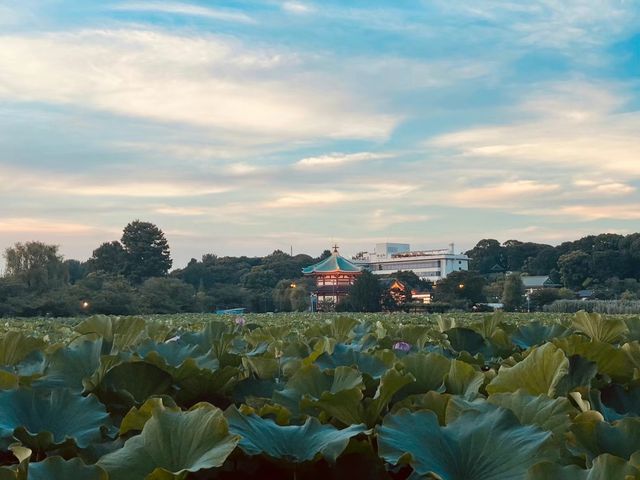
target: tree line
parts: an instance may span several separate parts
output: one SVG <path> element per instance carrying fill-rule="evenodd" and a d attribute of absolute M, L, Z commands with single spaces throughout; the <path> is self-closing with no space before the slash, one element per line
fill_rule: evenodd
<path fill-rule="evenodd" d="M 100 244 L 88 260 L 63 259 L 56 246 L 35 241 L 15 244 L 4 251 L 6 269 L 0 280 L 0 316 L 71 316 L 83 313 L 119 314 L 203 312 L 242 307 L 254 312 L 285 311 L 303 311 L 309 308 L 309 293 L 313 290 L 312 280 L 301 276 L 301 269 L 331 255 L 327 249 L 317 257 L 301 254 L 293 256 L 278 250 L 264 257 L 221 257 L 208 252 L 199 259 L 192 258 L 184 268 L 171 270 L 173 264 L 168 243 L 163 232 L 152 223 L 135 220 L 124 228 L 120 239 Z M 455 272 L 434 286 L 421 280 L 411 272 L 399 272 L 393 275 L 417 291 L 432 290 L 434 302 L 448 308 L 467 309 L 478 303 L 505 301 L 509 309 L 521 308 L 524 301 L 522 284 L 519 275 L 550 275 L 553 282 L 564 288 L 543 289 L 532 294 L 529 307 L 537 308 L 563 298 L 575 298 L 574 290 L 590 288 L 596 299 L 637 298 L 640 291 L 640 234 L 627 235 L 601 234 L 554 246 L 513 240 L 502 243 L 492 239 L 484 239 L 466 253 L 470 258 L 470 271 Z M 348 300 L 338 308 L 356 311 L 399 308 L 398 302 L 373 276 L 363 275 Z M 402 301 L 411 302 L 410 294 Z"/>
<path fill-rule="evenodd" d="M 183 268 L 171 270 L 172 262 L 169 245 L 163 232 L 152 223 L 135 220 L 124 228 L 121 239 L 103 243 L 94 250 L 91 257 L 84 261 L 63 258 L 57 246 L 35 241 L 15 244 L 4 251 L 5 271 L 0 280 L 0 316 L 72 316 L 80 314 L 117 314 L 209 312 L 219 309 L 242 307 L 254 312 L 307 310 L 309 302 L 309 279 L 301 278 L 301 269 L 331 254 L 327 249 L 317 259 L 307 255 L 290 255 L 278 250 L 264 257 L 219 257 L 213 254 L 204 254 L 200 260 L 193 259 Z"/>

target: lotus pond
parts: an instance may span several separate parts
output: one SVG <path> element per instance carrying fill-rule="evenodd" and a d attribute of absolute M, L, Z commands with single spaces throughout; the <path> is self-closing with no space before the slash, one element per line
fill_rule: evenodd
<path fill-rule="evenodd" d="M 581 312 L 573 316 L 543 315 L 455 315 L 431 316 L 367 314 L 349 316 L 296 314 L 269 316 L 224 317 L 187 315 L 142 318 L 96 316 L 83 319 L 8 319 L 0 324 L 0 479 L 153 480 L 184 479 L 349 479 L 543 480 L 640 480 L 640 317 L 607 317 Z"/>

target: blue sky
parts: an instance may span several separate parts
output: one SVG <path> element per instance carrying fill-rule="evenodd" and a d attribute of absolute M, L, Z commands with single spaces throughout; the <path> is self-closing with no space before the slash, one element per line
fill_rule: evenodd
<path fill-rule="evenodd" d="M 442 247 L 454 240 L 460 249 L 471 247 L 481 238 L 516 239 L 557 243 L 595 232 L 638 232 L 640 223 L 640 6 L 638 0 L 452 1 L 221 1 L 217 2 L 0 0 L 0 247 L 35 239 L 58 244 L 67 257 L 86 259 L 100 242 L 118 239 L 125 224 L 136 218 L 152 221 L 166 232 L 177 267 L 204 253 L 262 255 L 277 248 L 317 254 L 336 240 L 347 254 L 370 248 L 378 241 L 403 241 L 420 248 Z"/>

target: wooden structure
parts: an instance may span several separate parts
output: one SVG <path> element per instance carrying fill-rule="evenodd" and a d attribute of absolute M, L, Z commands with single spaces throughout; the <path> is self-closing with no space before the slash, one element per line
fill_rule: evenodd
<path fill-rule="evenodd" d="M 353 284 L 355 280 L 362 272 L 362 268 L 338 254 L 338 246 L 334 245 L 332 255 L 315 264 L 302 269 L 302 273 L 307 276 L 312 276 L 315 281 L 315 287 L 313 293 L 317 298 L 318 305 L 325 304 L 336 304 L 343 298 L 347 296 L 350 288 Z"/>

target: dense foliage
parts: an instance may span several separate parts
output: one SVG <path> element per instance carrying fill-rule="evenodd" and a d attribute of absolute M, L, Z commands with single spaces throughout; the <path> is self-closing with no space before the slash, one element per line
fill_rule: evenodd
<path fill-rule="evenodd" d="M 465 253 L 471 258 L 470 268 L 484 275 L 498 274 L 507 271 L 521 272 L 531 275 L 551 275 L 553 281 L 573 289 L 590 288 L 596 290 L 599 298 L 608 299 L 627 291 L 637 294 L 639 290 L 640 270 L 640 233 L 622 235 L 606 233 L 608 234 L 590 235 L 574 241 L 565 242 L 557 246 L 509 240 L 501 244 L 495 239 L 484 239 L 478 242 L 474 248 Z"/>
<path fill-rule="evenodd" d="M 228 318 L 216 321 L 204 316 L 143 318 L 94 316 L 83 320 L 49 321 L 43 337 L 29 336 L 29 328 L 42 326 L 34 320 L 7 322 L 0 337 L 0 478 L 53 480 L 73 478 L 129 480 L 264 478 L 439 478 L 445 480 L 640 479 L 640 317 L 607 317 L 581 312 L 573 316 L 441 316 L 431 317 L 364 314 L 354 317 L 300 314 Z"/>

